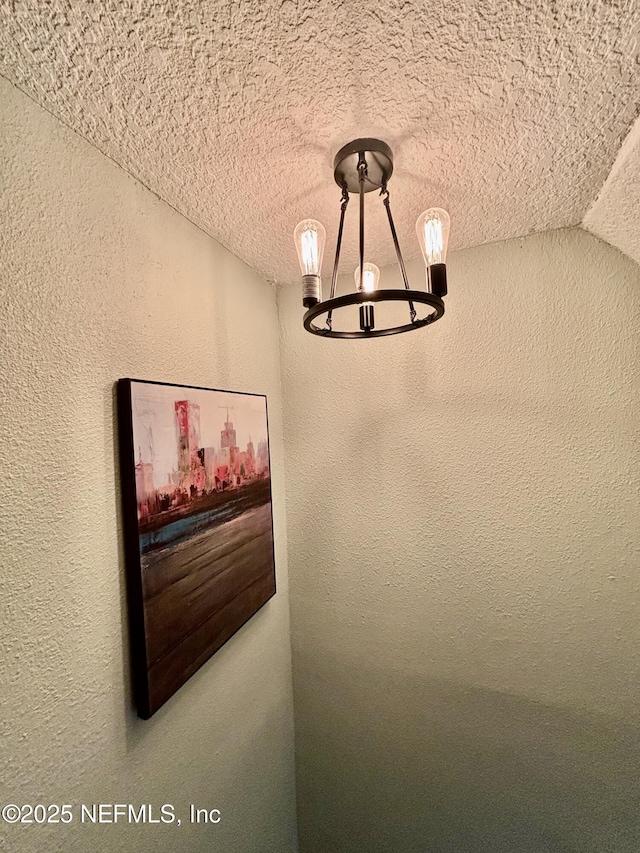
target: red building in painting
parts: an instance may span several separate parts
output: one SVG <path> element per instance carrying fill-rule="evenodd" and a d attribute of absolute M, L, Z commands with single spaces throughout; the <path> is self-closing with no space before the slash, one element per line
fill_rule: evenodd
<path fill-rule="evenodd" d="M 187 400 L 175 401 L 175 409 L 178 433 L 178 461 L 179 487 L 192 495 L 203 493 L 206 481 L 204 464 L 200 452 L 200 406 Z"/>

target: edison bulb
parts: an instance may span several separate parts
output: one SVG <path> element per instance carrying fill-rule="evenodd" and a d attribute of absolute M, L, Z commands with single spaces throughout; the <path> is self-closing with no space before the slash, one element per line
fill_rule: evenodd
<path fill-rule="evenodd" d="M 449 216 L 445 210 L 438 208 L 432 208 L 423 212 L 418 218 L 416 225 L 416 231 L 426 267 L 427 277 L 427 290 L 440 298 L 447 295 L 446 256 L 449 236 L 450 222 Z"/>
<path fill-rule="evenodd" d="M 326 237 L 324 226 L 319 222 L 310 219 L 299 222 L 294 231 L 294 238 L 302 275 L 320 275 L 323 254 Z"/>
<path fill-rule="evenodd" d="M 416 230 L 425 263 L 428 269 L 432 265 L 446 263 L 446 256 L 448 244 L 450 225 L 450 217 L 445 210 L 438 208 L 431 208 L 420 215 L 416 223 Z"/>
<path fill-rule="evenodd" d="M 321 270 L 323 255 L 326 239 L 326 232 L 324 226 L 318 221 L 308 219 L 299 222 L 294 231 L 294 240 L 302 274 L 303 292 L 303 305 L 308 308 L 318 303 L 321 298 Z"/>
<path fill-rule="evenodd" d="M 364 263 L 362 273 L 362 280 L 360 274 L 360 265 L 354 270 L 354 277 L 356 288 L 359 293 L 368 294 L 373 293 L 378 287 L 380 275 L 380 270 L 375 264 L 369 263 Z M 360 324 L 361 330 L 369 332 L 373 330 L 375 326 L 374 307 L 372 302 L 367 301 L 360 304 L 359 308 Z"/>
<path fill-rule="evenodd" d="M 356 288 L 359 292 L 370 293 L 376 290 L 378 287 L 380 275 L 380 270 L 375 264 L 369 263 L 365 263 L 363 268 L 362 287 L 360 279 L 360 265 L 355 270 L 354 277 Z"/>

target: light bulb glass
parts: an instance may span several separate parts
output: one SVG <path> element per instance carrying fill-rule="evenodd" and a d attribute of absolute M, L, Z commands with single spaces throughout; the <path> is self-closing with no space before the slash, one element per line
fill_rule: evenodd
<path fill-rule="evenodd" d="M 427 268 L 435 264 L 445 264 L 448 244 L 450 225 L 450 217 L 445 210 L 438 208 L 432 208 L 423 212 L 418 218 L 416 225 L 417 236 Z"/>
<path fill-rule="evenodd" d="M 362 288 L 360 285 L 360 267 L 355 268 L 354 277 L 356 288 L 359 292 L 370 293 L 377 289 L 379 284 L 380 272 L 379 268 L 374 264 L 365 262 L 363 270 L 363 279 Z"/>
<path fill-rule="evenodd" d="M 299 223 L 294 230 L 294 239 L 302 275 L 320 275 L 324 249 L 326 240 L 326 232 L 324 226 L 318 221 L 308 219 Z"/>

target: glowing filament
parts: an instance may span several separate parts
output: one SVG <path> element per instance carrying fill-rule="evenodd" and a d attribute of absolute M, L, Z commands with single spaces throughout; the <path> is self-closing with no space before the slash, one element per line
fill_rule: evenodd
<path fill-rule="evenodd" d="M 319 270 L 319 260 L 318 237 L 317 231 L 313 230 L 305 230 L 301 236 L 301 251 L 305 274 L 318 274 Z"/>
<path fill-rule="evenodd" d="M 440 208 L 431 208 L 420 215 L 416 223 L 416 231 L 418 239 L 427 268 L 433 265 L 446 263 L 446 257 L 450 226 L 450 218 L 446 211 Z"/>
<path fill-rule="evenodd" d="M 360 267 L 358 266 L 354 272 L 354 276 L 356 287 L 359 292 L 370 293 L 374 292 L 378 286 L 380 274 L 379 268 L 375 265 L 370 263 L 364 263 L 363 273 L 362 288 L 360 282 Z"/>
<path fill-rule="evenodd" d="M 428 264 L 442 263 L 443 241 L 442 223 L 437 215 L 426 220 L 424 224 L 424 229 L 426 253 Z"/>

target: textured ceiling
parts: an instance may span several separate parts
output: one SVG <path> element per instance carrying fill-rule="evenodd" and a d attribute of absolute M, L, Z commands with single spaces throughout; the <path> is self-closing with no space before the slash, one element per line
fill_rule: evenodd
<path fill-rule="evenodd" d="M 271 281 L 294 281 L 299 275 L 291 234 L 298 220 L 309 215 L 324 222 L 332 248 L 337 227 L 339 191 L 332 179 L 332 156 L 341 145 L 358 136 L 378 135 L 393 147 L 397 163 L 390 189 L 401 242 L 408 258 L 418 254 L 413 221 L 427 205 L 445 206 L 452 216 L 452 246 L 458 248 L 580 222 L 598 195 L 640 106 L 640 6 L 633 0 L 546 0 L 460 2 L 456 0 L 341 0 L 210 2 L 159 0 L 152 2 L 32 0 L 4 2 L 0 6 L 0 72 Z M 367 198 L 369 259 L 381 265 L 394 261 L 393 249 L 376 196 Z M 354 204 L 346 233 L 345 272 L 356 266 Z M 331 247 L 325 258 L 325 272 L 331 268 Z"/>

